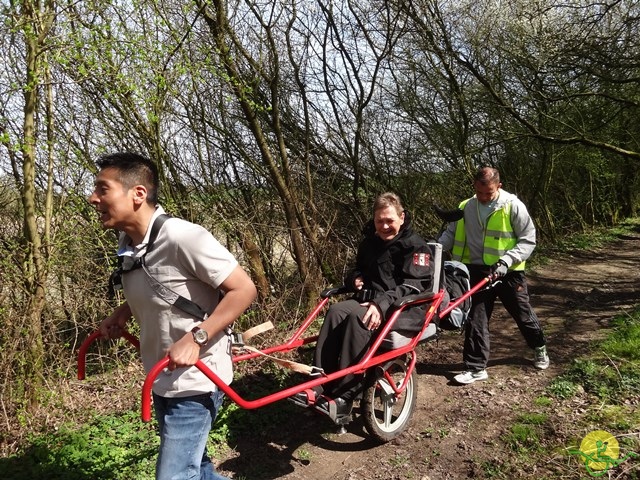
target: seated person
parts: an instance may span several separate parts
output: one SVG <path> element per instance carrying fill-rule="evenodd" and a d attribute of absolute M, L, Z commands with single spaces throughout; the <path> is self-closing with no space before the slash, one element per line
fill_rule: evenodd
<path fill-rule="evenodd" d="M 355 293 L 352 298 L 333 304 L 328 310 L 318 338 L 313 363 L 329 374 L 357 363 L 367 351 L 381 326 L 391 312 L 390 308 L 397 299 L 407 295 L 419 293 L 432 287 L 433 271 L 430 248 L 426 241 L 413 231 L 408 212 L 405 212 L 399 197 L 393 193 L 383 193 L 375 201 L 373 207 L 374 218 L 363 229 L 364 238 L 358 246 L 355 269 L 345 278 L 345 285 Z M 348 375 L 320 387 L 306 400 L 311 404 L 316 397 L 315 408 L 330 415 L 330 401 L 335 402 L 335 413 L 337 417 L 348 415 L 351 411 L 353 400 L 361 390 L 362 375 Z M 424 323 L 426 305 L 406 309 L 397 320 L 394 330 L 419 331 Z M 305 391 L 297 395 L 307 396 Z"/>

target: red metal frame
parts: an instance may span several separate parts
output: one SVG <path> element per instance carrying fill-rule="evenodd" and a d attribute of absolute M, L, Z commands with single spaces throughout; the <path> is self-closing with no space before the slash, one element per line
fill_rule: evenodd
<path fill-rule="evenodd" d="M 323 384 L 352 373 L 363 373 L 370 368 L 386 362 L 413 351 L 421 335 L 428 326 L 443 298 L 443 291 L 434 295 L 406 303 L 400 308 L 396 310 L 384 327 L 365 356 L 356 364 L 345 369 L 329 374 L 325 374 L 319 377 L 285 389 L 251 400 L 244 399 L 231 387 L 223 383 L 218 376 L 199 360 L 195 365 L 203 373 L 234 402 L 244 409 L 256 409 L 286 398 L 304 390 Z M 421 331 L 406 345 L 400 348 L 384 352 L 380 347 L 384 339 L 391 330 L 399 315 L 405 308 L 427 302 L 433 302 L 428 312 L 426 321 Z M 304 332 L 329 300 L 324 298 L 290 339 L 281 345 L 261 350 L 264 353 L 286 352 L 311 342 L 315 337 L 300 338 Z M 169 360 L 167 356 L 154 366 L 148 373 L 142 389 L 142 420 L 148 422 L 151 418 L 151 390 L 156 377 L 168 366 Z M 255 353 L 236 357 L 234 361 L 253 358 L 260 354 Z M 408 377 L 415 365 L 415 359 L 411 360 Z M 397 394 L 401 393 L 406 385 L 406 381 L 398 390 Z"/>
<path fill-rule="evenodd" d="M 373 367 L 411 353 L 405 381 L 397 388 L 391 380 L 389 383 L 398 397 L 403 392 L 415 367 L 417 357 L 412 354 L 425 331 L 433 319 L 444 298 L 444 291 L 442 290 L 435 294 L 411 296 L 401 300 L 393 314 L 384 326 L 365 356 L 356 364 L 345 369 L 329 374 L 324 374 L 294 386 L 251 400 L 243 398 L 230 386 L 226 384 L 199 359 L 194 365 L 232 400 L 244 409 L 256 409 L 286 398 L 304 390 L 315 387 L 350 374 L 361 374 Z M 383 341 L 392 330 L 401 312 L 408 307 L 427 303 L 431 303 L 426 315 L 426 320 L 421 330 L 404 346 L 391 350 L 381 348 Z M 303 335 L 329 301 L 330 294 L 324 295 L 299 328 L 282 344 L 260 350 L 261 353 L 268 354 L 287 352 L 316 341 L 317 336 L 304 337 Z M 164 357 L 147 374 L 142 390 L 142 420 L 148 422 L 151 418 L 151 395 L 153 383 L 157 377 L 169 364 L 169 357 Z M 89 345 L 101 336 L 99 332 L 95 332 L 87 338 L 80 348 L 78 355 L 78 378 L 82 380 L 85 376 L 85 357 Z M 439 315 L 443 317 L 474 293 L 487 285 L 494 279 L 490 276 L 485 278 L 464 295 L 446 307 Z M 233 356 L 233 362 L 239 362 L 261 357 L 260 353 L 252 352 Z M 139 344 L 137 339 L 127 332 L 122 335 L 139 349 Z"/>
<path fill-rule="evenodd" d="M 103 337 L 100 331 L 95 331 L 82 343 L 79 349 L 77 358 L 78 370 L 77 378 L 80 380 L 84 380 L 86 371 L 86 356 L 89 346 L 97 339 Z M 121 336 L 127 340 L 139 351 L 140 346 L 137 338 L 127 331 L 124 330 Z"/>
<path fill-rule="evenodd" d="M 494 275 L 489 275 L 473 286 L 470 290 L 450 304 L 439 313 L 440 318 L 443 318 L 451 312 L 455 308 L 463 302 L 469 297 L 486 286 L 493 281 L 494 281 L 498 278 Z"/>

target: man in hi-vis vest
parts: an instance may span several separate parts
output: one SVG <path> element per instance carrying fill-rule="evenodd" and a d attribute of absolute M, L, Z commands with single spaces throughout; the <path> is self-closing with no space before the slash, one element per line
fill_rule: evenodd
<path fill-rule="evenodd" d="M 536 234 L 533 222 L 524 204 L 515 195 L 503 190 L 498 170 L 490 167 L 480 167 L 474 176 L 474 196 L 462 202 L 459 207 L 465 212 L 463 218 L 450 224 L 439 239 L 444 249 L 450 251 L 454 260 L 460 261 L 468 266 L 473 286 L 489 274 L 495 274 L 501 281 L 491 288 L 479 290 L 472 298 L 472 307 L 466 324 L 463 357 L 466 371 L 455 376 L 454 381 L 460 384 L 468 384 L 489 378 L 486 369 L 490 353 L 490 341 L 489 322 L 496 298 L 500 298 L 504 306 L 516 322 L 528 346 L 534 350 L 534 366 L 539 369 L 547 369 L 549 364 L 545 338 L 537 317 L 531 306 L 524 271 L 526 262 L 536 246 Z"/>

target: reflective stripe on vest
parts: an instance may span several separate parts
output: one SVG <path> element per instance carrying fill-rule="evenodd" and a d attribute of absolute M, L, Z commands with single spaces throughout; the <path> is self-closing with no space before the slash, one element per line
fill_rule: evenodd
<path fill-rule="evenodd" d="M 510 203 L 491 213 L 488 220 L 485 232 L 483 247 L 483 262 L 487 265 L 492 265 L 498 261 L 500 257 L 517 244 L 517 239 L 513 231 L 510 219 L 511 203 Z M 466 235 L 464 225 L 464 219 L 460 219 L 457 223 L 452 250 L 452 258 L 466 264 L 470 264 L 470 255 L 469 250 L 466 244 Z M 525 261 L 517 264 L 512 265 L 508 270 L 517 270 L 521 271 L 525 269 Z M 463 210 L 469 199 L 467 199 L 458 206 Z"/>
<path fill-rule="evenodd" d="M 466 237 L 464 225 L 464 217 L 457 221 L 453 247 L 451 251 L 453 260 L 457 260 L 465 264 L 470 264 L 469 250 L 466 247 Z M 459 209 L 464 210 L 465 206 L 469 200 L 468 199 L 461 202 L 458 207 Z"/>

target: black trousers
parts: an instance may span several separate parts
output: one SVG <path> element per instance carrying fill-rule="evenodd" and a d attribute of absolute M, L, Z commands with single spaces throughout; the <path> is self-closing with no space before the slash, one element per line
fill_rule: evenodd
<path fill-rule="evenodd" d="M 486 368 L 490 354 L 490 338 L 489 323 L 494 307 L 496 299 L 499 298 L 505 308 L 515 321 L 528 346 L 534 348 L 545 345 L 546 341 L 538 319 L 530 304 L 526 278 L 524 272 L 518 271 L 511 271 L 504 276 L 498 284 L 491 288 L 481 290 L 472 296 L 472 305 L 465 329 L 465 337 L 463 353 L 463 360 L 467 369 L 472 370 L 480 370 Z M 488 274 L 488 267 L 481 267 L 469 265 L 472 286 L 476 284 Z"/>
<path fill-rule="evenodd" d="M 365 354 L 376 335 L 376 331 L 371 331 L 360 321 L 368 309 L 359 304 L 357 300 L 349 299 L 330 306 L 325 316 L 324 322 L 319 333 L 313 360 L 314 366 L 323 368 L 326 373 L 332 373 L 350 366 L 358 362 Z M 331 397 L 341 397 L 351 401 L 361 391 L 363 380 L 363 375 L 348 375 L 324 385 L 324 392 Z"/>

